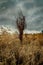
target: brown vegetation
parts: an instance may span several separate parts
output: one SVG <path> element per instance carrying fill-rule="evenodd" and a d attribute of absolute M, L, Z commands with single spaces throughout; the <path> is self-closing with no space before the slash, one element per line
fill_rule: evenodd
<path fill-rule="evenodd" d="M 0 65 L 43 65 L 43 34 L 25 34 L 23 35 L 23 39 L 22 44 L 19 43 L 21 43 L 18 37 L 18 34 L 10 34 L 6 32 L 6 33 L 1 34 L 0 37 Z"/>

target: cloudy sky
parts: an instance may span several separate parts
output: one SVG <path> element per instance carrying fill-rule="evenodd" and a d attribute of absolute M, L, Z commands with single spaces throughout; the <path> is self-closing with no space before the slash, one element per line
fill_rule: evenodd
<path fill-rule="evenodd" d="M 18 13 L 20 10 L 21 9 L 26 18 L 26 25 L 27 25 L 26 29 L 31 30 L 37 30 L 38 31 L 43 30 L 43 0 L 0 0 L 0 27 L 2 25 L 7 26 L 14 29 L 15 28 L 16 29 L 17 28 L 16 25 L 16 18 L 18 15 Z"/>

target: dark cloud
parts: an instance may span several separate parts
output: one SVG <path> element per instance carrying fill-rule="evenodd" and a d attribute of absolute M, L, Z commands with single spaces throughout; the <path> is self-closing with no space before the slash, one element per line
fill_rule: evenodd
<path fill-rule="evenodd" d="M 0 11 L 1 9 L 0 16 L 0 25 L 12 25 L 10 26 L 16 28 L 16 25 L 15 16 L 17 16 L 18 9 L 16 8 L 19 7 L 22 9 L 23 13 L 26 17 L 26 22 L 28 31 L 29 30 L 42 30 L 43 28 L 43 0 L 4 0 L 0 1 Z M 4 12 L 3 13 L 3 11 L 4 11 Z"/>
<path fill-rule="evenodd" d="M 43 4 L 43 0 L 34 0 L 35 5 L 39 7 L 41 6 L 42 8 Z"/>
<path fill-rule="evenodd" d="M 28 3 L 24 3 L 24 7 L 27 9 L 33 8 L 34 6 L 34 4 L 32 3 L 26 2 Z"/>
<path fill-rule="evenodd" d="M 43 15 L 43 8 L 40 9 L 39 7 L 40 10 L 39 10 L 33 14 L 36 15 L 40 15 L 38 14 Z"/>
<path fill-rule="evenodd" d="M 5 3 L 3 0 L 1 4 L 0 2 L 0 9 L 4 9 L 5 8 L 6 9 L 12 7 L 16 5 L 16 0 L 7 0 Z"/>

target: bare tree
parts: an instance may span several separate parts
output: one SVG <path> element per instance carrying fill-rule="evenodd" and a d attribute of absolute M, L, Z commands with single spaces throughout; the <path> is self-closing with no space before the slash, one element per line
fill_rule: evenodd
<path fill-rule="evenodd" d="M 22 16 L 19 15 L 19 19 L 18 17 L 16 21 L 19 32 L 19 38 L 22 43 L 23 35 L 23 31 L 25 28 L 25 16 L 23 16 L 22 12 L 21 14 Z"/>

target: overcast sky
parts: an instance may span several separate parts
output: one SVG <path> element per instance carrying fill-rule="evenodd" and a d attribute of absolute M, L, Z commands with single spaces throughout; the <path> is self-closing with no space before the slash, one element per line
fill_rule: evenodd
<path fill-rule="evenodd" d="M 26 29 L 31 30 L 39 30 L 37 31 L 43 30 L 43 0 L 0 0 L 0 25 L 8 26 L 14 29 L 15 27 L 16 29 L 16 18 L 18 14 L 19 10 L 20 12 L 20 7 L 22 11 L 26 18 L 26 22 L 27 26 Z"/>

